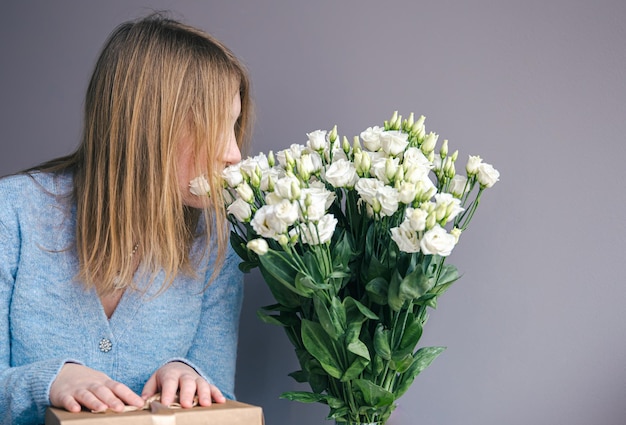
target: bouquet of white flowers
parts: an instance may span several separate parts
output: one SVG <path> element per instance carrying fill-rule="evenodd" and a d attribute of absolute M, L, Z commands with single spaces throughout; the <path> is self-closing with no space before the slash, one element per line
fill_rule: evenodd
<path fill-rule="evenodd" d="M 311 391 L 285 392 L 282 397 L 303 402 L 322 402 L 330 407 L 328 419 L 350 423 L 385 423 L 395 406 L 395 402 L 409 387 L 417 375 L 432 362 L 444 348 L 440 347 L 416 348 L 427 319 L 427 309 L 436 307 L 437 299 L 459 277 L 456 268 L 444 262 L 469 224 L 484 191 L 498 181 L 499 172 L 476 156 L 470 156 L 465 167 L 466 176 L 455 173 L 458 151 L 449 154 L 448 141 L 444 140 L 436 152 L 438 134 L 425 132 L 424 117 L 403 119 L 397 113 L 381 127 L 369 127 L 351 142 L 338 136 L 336 126 L 329 132 L 320 130 L 309 133 L 306 145 L 295 144 L 277 153 L 260 154 L 227 168 L 223 174 L 227 209 L 233 228 L 230 242 L 242 260 L 240 267 L 244 272 L 258 266 L 277 303 L 261 308 L 258 315 L 266 322 L 282 326 L 293 344 L 301 369 L 290 374 L 296 381 L 310 384 Z"/>

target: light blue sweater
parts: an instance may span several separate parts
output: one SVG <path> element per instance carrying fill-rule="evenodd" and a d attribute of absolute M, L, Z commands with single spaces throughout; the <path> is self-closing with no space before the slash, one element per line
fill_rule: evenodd
<path fill-rule="evenodd" d="M 239 262 L 234 252 L 230 250 L 220 277 L 203 291 L 212 270 L 210 260 L 203 261 L 208 267 L 197 280 L 179 275 L 172 287 L 160 295 L 154 296 L 163 280 L 162 273 L 145 293 L 127 290 L 109 321 L 106 316 L 97 294 L 74 280 L 78 270 L 78 261 L 72 246 L 75 233 L 75 208 L 69 205 L 71 175 L 55 176 L 39 173 L 34 176 L 20 175 L 0 179 L 0 424 L 42 424 L 51 385 L 65 361 L 73 361 L 103 372 L 115 380 L 122 382 L 139 394 L 148 378 L 162 365 L 169 361 L 180 360 L 195 368 L 203 377 L 220 388 L 227 398 L 234 398 L 234 378 L 239 317 L 243 293 L 243 280 L 237 266 Z M 201 249 L 202 240 L 197 240 L 191 252 Z M 138 286 L 147 286 L 147 279 Z"/>

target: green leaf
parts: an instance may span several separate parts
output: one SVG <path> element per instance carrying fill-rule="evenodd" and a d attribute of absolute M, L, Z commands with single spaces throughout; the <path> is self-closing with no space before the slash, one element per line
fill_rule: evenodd
<path fill-rule="evenodd" d="M 303 343 L 308 352 L 317 359 L 324 370 L 331 376 L 339 380 L 343 374 L 343 371 L 340 362 L 332 352 L 330 346 L 336 353 L 336 348 L 332 340 L 329 340 L 326 333 L 320 324 L 303 318 L 301 331 Z"/>
<path fill-rule="evenodd" d="M 422 371 L 431 364 L 434 359 L 445 350 L 445 347 L 425 347 L 420 349 L 413 355 L 414 361 L 406 372 L 402 374 L 394 392 L 395 392 L 397 398 L 401 397 L 406 392 L 417 376 Z"/>
<path fill-rule="evenodd" d="M 309 276 L 302 273 L 298 272 L 294 281 L 295 291 L 298 294 L 309 298 L 316 292 L 317 288 L 313 280 Z"/>
<path fill-rule="evenodd" d="M 380 357 L 385 360 L 391 360 L 391 350 L 389 340 L 389 330 L 384 329 L 383 323 L 379 323 L 375 329 L 374 338 L 374 349 L 376 353 Z"/>
<path fill-rule="evenodd" d="M 391 309 L 397 312 L 401 309 L 403 305 L 405 300 L 400 292 L 400 286 L 402 279 L 400 275 L 396 269 L 392 275 L 388 290 L 388 303 Z"/>
<path fill-rule="evenodd" d="M 292 313 L 298 311 L 298 309 L 294 309 L 283 305 L 278 303 L 274 303 L 276 304 L 273 304 L 261 307 L 262 310 L 269 311 L 286 312 L 290 312 Z"/>
<path fill-rule="evenodd" d="M 230 242 L 233 249 L 242 260 L 250 260 L 250 254 L 248 249 L 246 246 L 246 242 L 244 238 L 234 231 L 230 231 Z"/>
<path fill-rule="evenodd" d="M 309 275 L 313 282 L 320 283 L 324 282 L 324 278 L 320 269 L 320 265 L 317 258 L 312 251 L 306 251 L 302 258 L 306 266 L 306 269 Z"/>
<path fill-rule="evenodd" d="M 366 318 L 374 320 L 378 320 L 379 319 L 378 315 L 371 310 L 360 302 L 349 296 L 344 298 L 343 303 L 346 313 L 348 322 L 359 321 L 363 322 Z M 358 312 L 360 313 L 355 312 L 355 308 Z"/>
<path fill-rule="evenodd" d="M 361 332 L 362 322 L 354 322 L 349 324 L 345 333 L 345 339 L 346 347 L 348 351 L 369 361 L 370 357 L 369 351 L 367 347 L 359 338 Z"/>
<path fill-rule="evenodd" d="M 349 408 L 346 406 L 344 406 L 336 409 L 331 407 L 329 415 L 327 417 L 328 420 L 343 418 L 347 416 L 349 412 Z"/>
<path fill-rule="evenodd" d="M 407 371 L 412 364 L 413 364 L 414 360 L 413 356 L 410 353 L 400 358 L 395 358 L 390 361 L 390 368 L 395 371 L 399 373 L 403 373 Z"/>
<path fill-rule="evenodd" d="M 298 370 L 288 374 L 288 376 L 292 377 L 296 382 L 300 383 L 304 383 L 308 382 L 309 374 L 302 370 Z"/>
<path fill-rule="evenodd" d="M 353 342 L 348 343 L 347 347 L 348 351 L 367 360 L 368 362 L 370 359 L 370 355 L 367 347 L 363 342 L 358 339 L 355 341 L 351 341 Z"/>
<path fill-rule="evenodd" d="M 441 267 L 441 272 L 438 279 L 436 284 L 437 286 L 442 285 L 448 284 L 448 286 L 452 283 L 460 278 L 458 271 L 456 267 L 452 265 L 445 265 Z"/>
<path fill-rule="evenodd" d="M 370 299 L 377 304 L 382 305 L 386 305 L 388 301 L 388 288 L 389 284 L 385 278 L 379 276 L 371 280 L 366 284 L 365 288 L 367 292 Z"/>
<path fill-rule="evenodd" d="M 259 257 L 261 263 L 264 269 L 269 273 L 277 280 L 286 287 L 293 288 L 293 283 L 299 270 L 295 267 L 286 253 L 272 250 L 268 250 L 266 254 Z"/>
<path fill-rule="evenodd" d="M 368 380 L 357 379 L 352 381 L 353 384 L 362 395 L 366 405 L 372 407 L 379 408 L 392 405 L 395 399 L 394 394 L 375 384 Z"/>
<path fill-rule="evenodd" d="M 354 361 L 348 368 L 343 375 L 341 379 L 342 382 L 346 382 L 354 379 L 358 377 L 363 371 L 369 363 L 369 360 L 363 357 L 356 357 Z"/>
<path fill-rule="evenodd" d="M 351 235 L 347 232 L 344 231 L 338 241 L 335 245 L 331 247 L 331 252 L 333 260 L 333 265 L 337 265 L 341 266 L 349 264 L 352 258 L 355 254 L 353 247 L 354 243 L 353 243 Z"/>
<path fill-rule="evenodd" d="M 402 279 L 399 286 L 399 296 L 404 300 L 410 300 L 417 299 L 428 291 L 432 287 L 432 283 L 428 276 L 423 273 L 422 269 L 418 267 Z"/>
<path fill-rule="evenodd" d="M 331 316 L 333 316 L 333 320 L 338 323 L 342 332 L 347 326 L 347 319 L 346 310 L 340 299 L 336 296 L 332 296 L 330 310 Z"/>
<path fill-rule="evenodd" d="M 300 301 L 298 295 L 294 292 L 286 287 L 272 276 L 262 265 L 260 269 L 264 279 L 274 298 L 277 302 L 286 307 L 295 310 L 300 309 Z"/>
<path fill-rule="evenodd" d="M 327 395 L 308 392 L 302 391 L 291 391 L 280 394 L 280 399 L 286 399 L 292 401 L 296 401 L 300 402 L 305 403 L 326 402 Z"/>
<path fill-rule="evenodd" d="M 332 310 L 327 307 L 323 299 L 317 296 L 313 297 L 315 311 L 321 325 L 324 330 L 333 340 L 337 341 L 342 334 L 343 336 L 344 330 L 338 319 L 336 313 L 331 313 Z"/>
<path fill-rule="evenodd" d="M 404 357 L 407 354 L 411 354 L 417 345 L 422 335 L 423 329 L 421 322 L 414 317 L 413 314 L 408 314 L 407 325 L 404 330 L 398 348 L 394 352 L 394 358 Z"/>
<path fill-rule="evenodd" d="M 372 375 L 375 377 L 379 376 L 383 371 L 385 367 L 385 361 L 384 363 L 382 357 L 378 356 L 374 356 L 374 357 L 371 363 L 372 365 Z"/>
<path fill-rule="evenodd" d="M 285 259 L 283 254 L 271 250 L 260 258 L 260 269 L 265 281 L 277 302 L 285 306 L 293 309 L 297 309 L 301 307 L 301 303 L 297 293 L 296 289 L 293 285 L 297 273 L 290 263 Z"/>
<path fill-rule="evenodd" d="M 243 261 L 239 263 L 238 267 L 240 271 L 244 273 L 248 273 L 253 269 L 259 266 L 257 262 L 245 261 Z"/>

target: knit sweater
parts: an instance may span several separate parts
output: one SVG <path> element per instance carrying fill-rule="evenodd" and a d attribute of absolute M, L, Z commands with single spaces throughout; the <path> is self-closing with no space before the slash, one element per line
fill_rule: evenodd
<path fill-rule="evenodd" d="M 75 362 L 103 372 L 113 379 L 123 383 L 139 395 L 147 379 L 162 365 L 171 361 L 181 361 L 191 366 L 208 381 L 216 385 L 227 398 L 234 398 L 234 378 L 239 317 L 243 293 L 243 280 L 238 268 L 236 254 L 230 249 L 219 277 L 205 290 L 212 268 L 213 258 L 204 258 L 201 263 L 205 265 L 196 278 L 179 274 L 170 288 L 158 294 L 164 276 L 161 272 L 151 286 L 149 273 L 135 283 L 141 290 L 127 289 L 109 320 L 96 293 L 77 281 L 78 261 L 74 248 L 75 232 L 75 206 L 70 204 L 72 183 L 71 174 L 54 175 L 36 172 L 33 176 L 17 175 L 0 179 L 0 424 L 34 424 L 43 423 L 51 385 L 65 362 Z M 204 238 L 199 238 L 192 248 L 192 255 L 202 252 Z"/>

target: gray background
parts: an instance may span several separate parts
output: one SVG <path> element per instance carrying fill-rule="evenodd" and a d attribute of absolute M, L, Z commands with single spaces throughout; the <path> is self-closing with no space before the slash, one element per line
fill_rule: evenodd
<path fill-rule="evenodd" d="M 339 132 L 350 137 L 390 116 L 392 112 L 425 114 L 427 129 L 436 132 L 464 157 L 477 153 L 501 170 L 501 181 L 484 198 L 476 218 L 450 259 L 465 275 L 443 298 L 431 317 L 423 338 L 423 345 L 443 345 L 449 348 L 418 378 L 390 420 L 391 425 L 624 424 L 626 419 L 625 207 L 623 162 L 626 158 L 626 4 L 623 0 L 439 1 L 160 1 L 138 0 L 94 1 L 3 1 L 0 13 L 0 175 L 73 151 L 79 136 L 83 93 L 96 56 L 107 35 L 119 22 L 148 13 L 150 9 L 171 9 L 181 18 L 214 34 L 232 48 L 251 69 L 258 115 L 253 153 L 304 142 L 306 132 L 339 124 Z M 242 320 L 237 386 L 239 400 L 264 406 L 267 424 L 323 424 L 327 411 L 324 406 L 299 404 L 277 399 L 282 391 L 301 388 L 286 375 L 297 368 L 295 356 L 281 329 L 263 324 L 254 316 L 257 308 L 272 301 L 258 273 L 247 277 L 247 293 Z"/>

